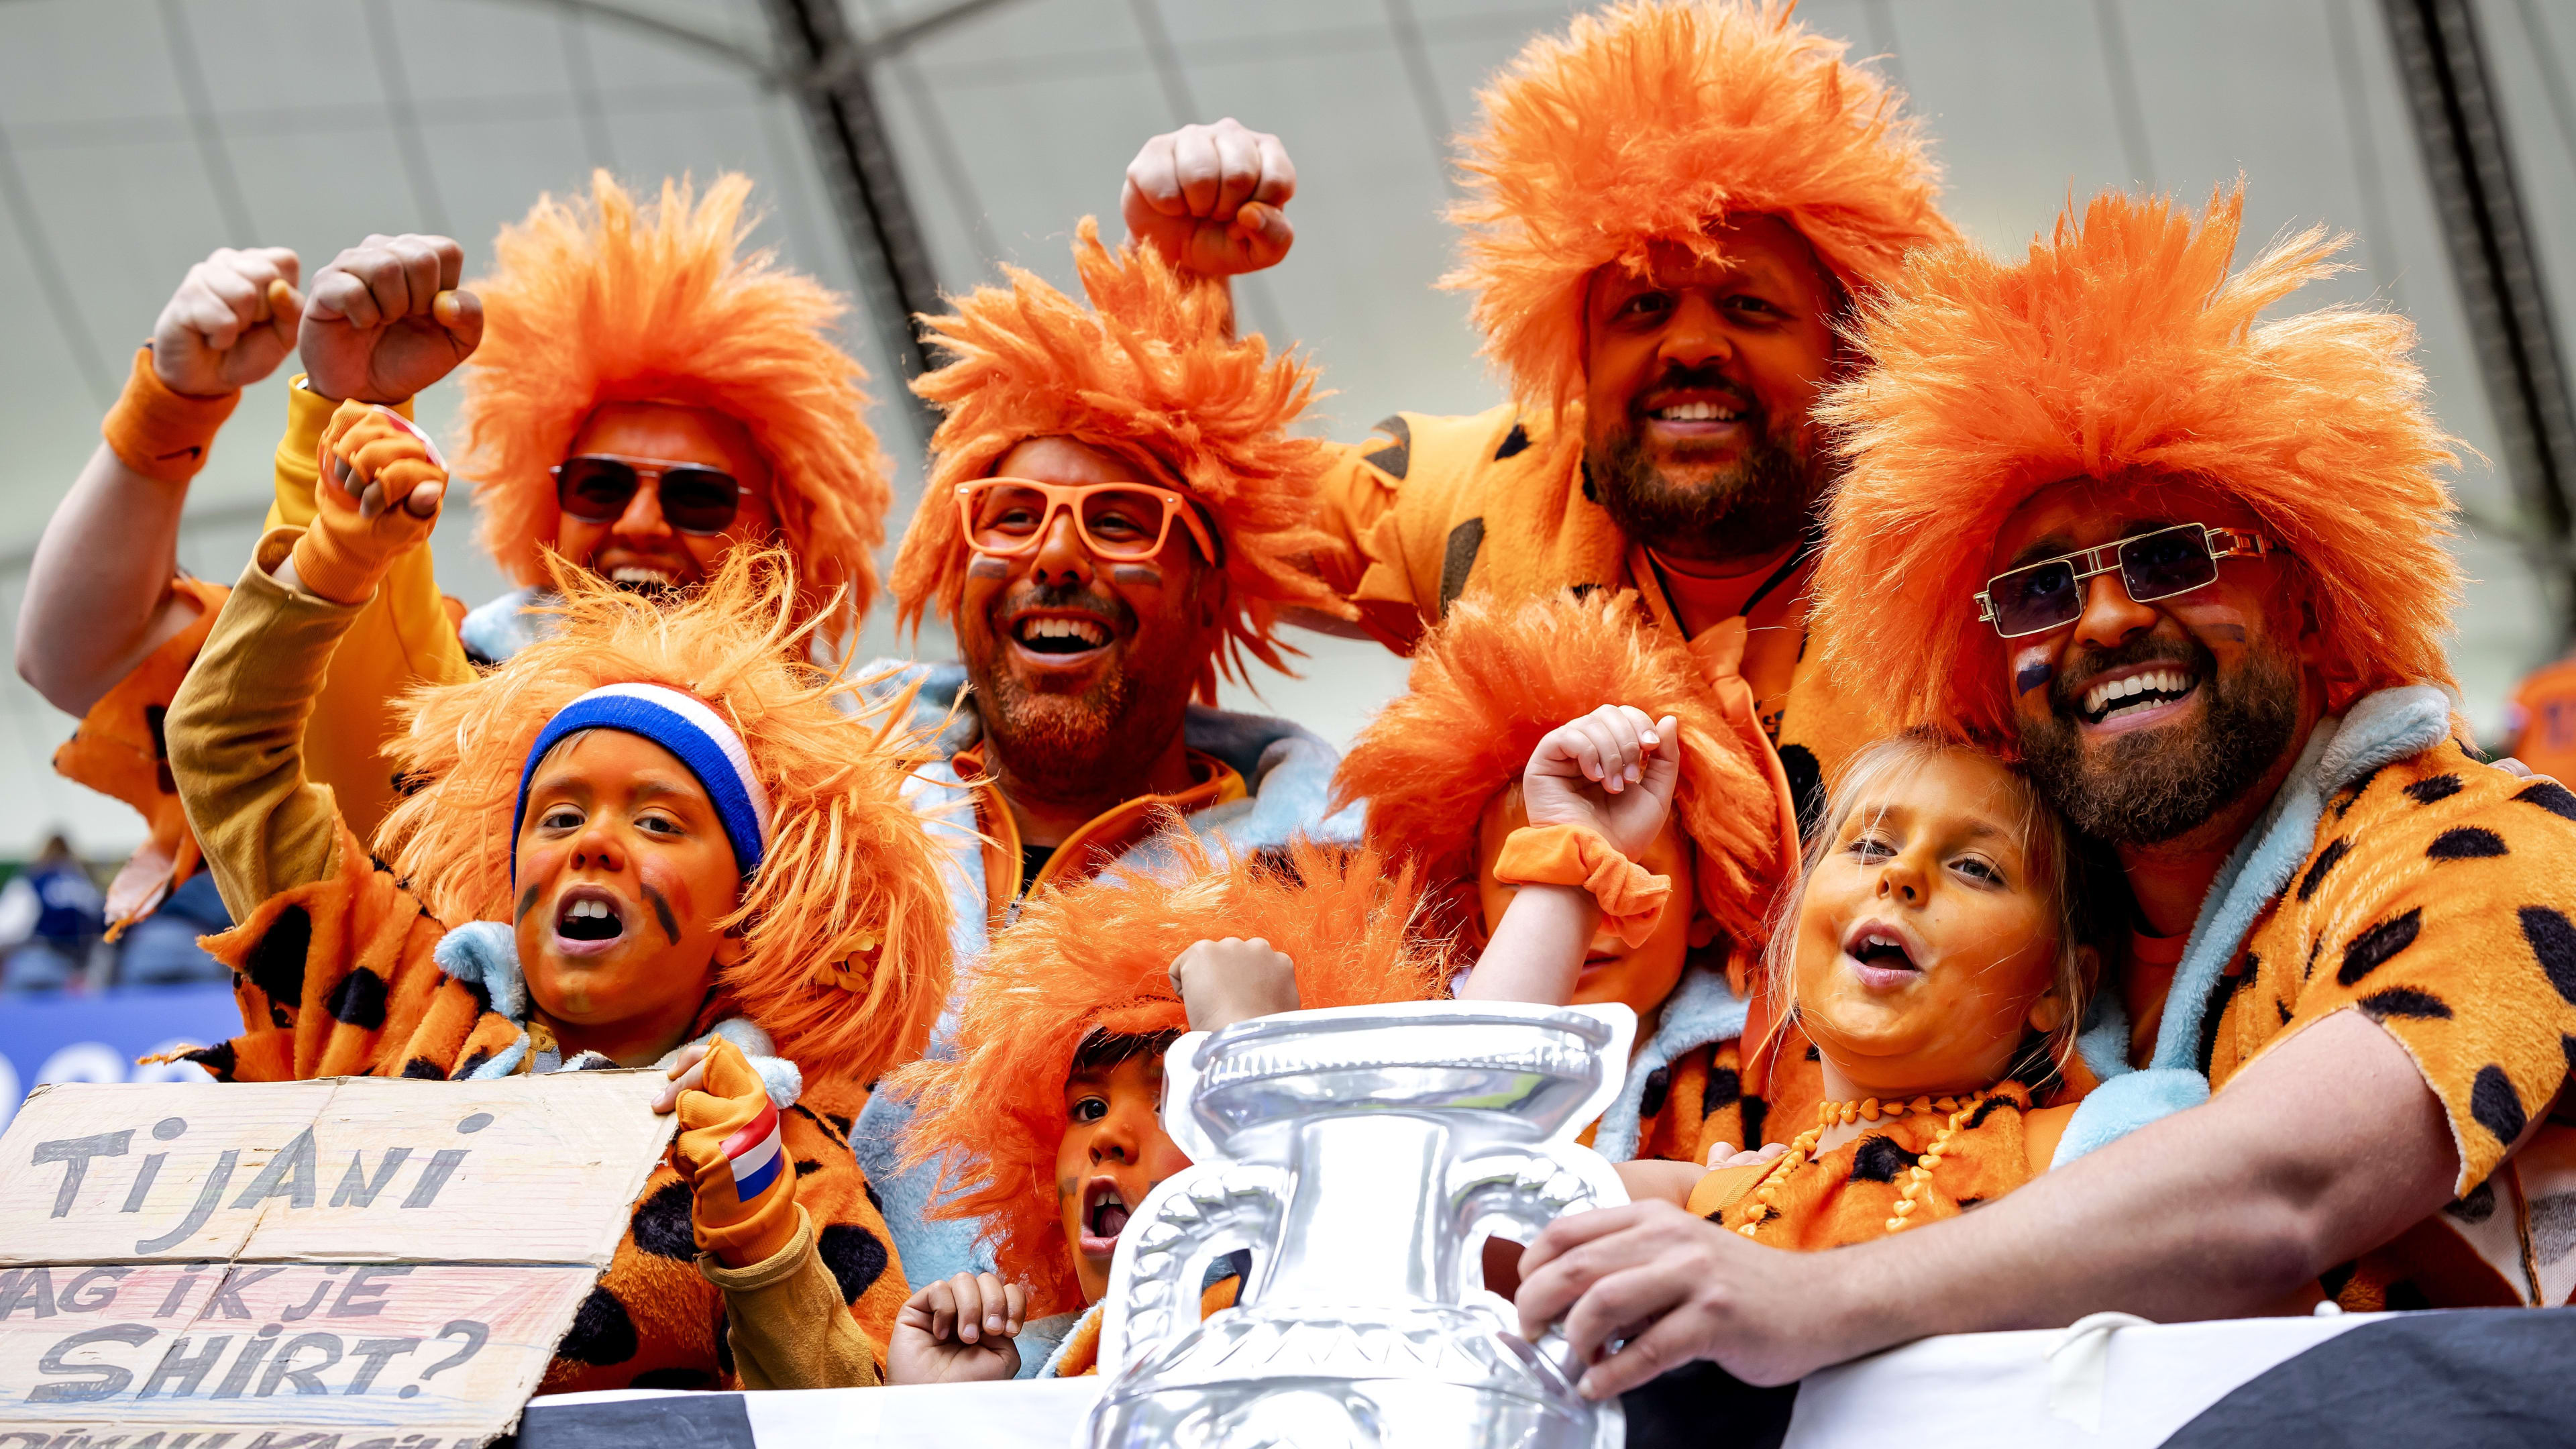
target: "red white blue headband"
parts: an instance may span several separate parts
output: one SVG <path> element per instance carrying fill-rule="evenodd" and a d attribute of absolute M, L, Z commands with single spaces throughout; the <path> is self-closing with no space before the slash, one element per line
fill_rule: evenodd
<path fill-rule="evenodd" d="M 661 746 L 688 767 L 708 793 L 746 880 L 758 869 L 772 834 L 772 806 L 752 767 L 748 751 L 738 733 L 699 698 L 677 689 L 642 683 L 624 683 L 597 688 L 572 701 L 550 719 L 525 757 L 513 823 L 514 842 L 523 823 L 529 789 L 539 763 L 558 742 L 583 730 L 606 729 L 632 734 Z M 511 856 L 515 883 L 515 848 Z"/>

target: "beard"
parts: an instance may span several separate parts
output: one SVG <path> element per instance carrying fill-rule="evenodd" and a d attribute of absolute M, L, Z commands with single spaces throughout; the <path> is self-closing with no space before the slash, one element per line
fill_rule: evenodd
<path fill-rule="evenodd" d="M 2299 675 L 2286 661 L 2269 654 L 2252 657 L 2232 675 L 2222 675 L 2209 651 L 2198 643 L 2144 638 L 2117 649 L 2091 652 L 2058 673 L 2045 722 L 2024 721 L 2020 736 L 2029 771 L 2041 794 L 2082 834 L 2116 845 L 2145 845 L 2171 840 L 2207 822 L 2222 806 L 2240 799 L 2256 785 L 2288 748 L 2297 730 Z M 2115 737 L 2088 755 L 2081 736 L 2080 701 L 2068 681 L 2118 667 L 2155 662 L 2182 664 L 2197 677 L 2204 704 L 2201 722 L 2187 734 L 2176 728 L 2138 730 Z"/>
<path fill-rule="evenodd" d="M 1140 638 L 1131 609 L 1114 596 L 1064 586 L 1025 591 L 998 604 L 991 613 L 998 618 L 1023 607 L 1084 607 L 1115 621 L 1112 638 L 1125 640 L 1078 692 L 1036 688 L 1016 670 L 1002 663 L 1004 630 L 994 626 L 995 649 L 985 660 L 969 660 L 971 684 L 988 744 L 988 763 L 1000 765 L 1017 789 L 1039 798 L 1079 799 L 1099 790 L 1103 773 L 1115 775 L 1121 762 L 1151 757 L 1168 739 L 1136 739 L 1135 721 L 1181 720 L 1197 671 L 1130 655 Z"/>
<path fill-rule="evenodd" d="M 1810 482 L 1818 464 L 1773 435 L 1762 408 L 1719 376 L 1676 372 L 1656 384 L 1716 387 L 1736 392 L 1757 439 L 1751 450 L 1698 476 L 1676 478 L 1648 458 L 1643 437 L 1643 418 L 1633 414 L 1622 428 L 1588 446 L 1584 465 L 1605 510 L 1628 537 L 1686 556 L 1724 557 L 1763 553 L 1788 543 L 1807 527 L 1813 498 L 1823 491 Z M 1675 449 L 1670 462 L 1688 469 L 1693 464 L 1692 449 Z"/>

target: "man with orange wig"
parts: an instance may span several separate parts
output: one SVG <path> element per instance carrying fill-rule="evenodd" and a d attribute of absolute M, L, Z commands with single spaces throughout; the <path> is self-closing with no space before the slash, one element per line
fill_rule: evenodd
<path fill-rule="evenodd" d="M 446 237 L 376 236 L 340 255 L 301 297 L 293 252 L 219 252 L 189 274 L 104 428 L 106 439 L 39 544 L 20 630 L 19 667 L 55 705 L 85 718 L 56 764 L 69 777 L 134 804 L 153 833 L 110 902 L 117 919 L 139 917 L 196 870 L 197 850 L 168 779 L 159 722 L 225 595 L 221 587 L 178 576 L 175 546 L 186 486 L 243 386 L 267 376 L 295 338 L 307 371 L 293 385 L 269 526 L 312 521 L 318 441 L 341 398 L 388 404 L 409 415 L 411 398 L 466 360 L 458 468 L 475 480 L 484 545 L 521 588 L 467 615 L 440 596 L 426 551 L 400 561 L 333 661 L 316 708 L 336 725 L 310 742 L 310 764 L 362 835 L 395 803 L 393 702 L 415 684 L 457 682 L 544 632 L 549 553 L 637 589 L 699 584 L 735 545 L 781 545 L 795 558 L 811 604 L 846 585 L 853 629 L 877 586 L 873 558 L 891 496 L 886 462 L 864 421 L 863 371 L 829 339 L 841 299 L 762 253 L 743 256 L 749 180 L 725 174 L 702 195 L 666 181 L 658 203 L 640 203 L 603 171 L 586 198 L 541 200 L 522 223 L 502 229 L 494 274 L 461 289 L 463 250 Z"/>
<path fill-rule="evenodd" d="M 2303 1309 L 2330 1295 L 2353 1307 L 2564 1302 L 2570 1268 L 2531 1239 L 2568 1202 L 2564 1153 L 2540 1153 L 2576 1039 L 2576 796 L 2482 761 L 2466 748 L 2442 645 L 2459 574 L 2448 552 L 2452 444 L 2431 416 L 2404 318 L 2355 308 L 2258 319 L 2332 264 L 2322 230 L 2284 240 L 2231 277 L 2242 199 L 2222 189 L 2198 222 L 2165 200 L 2102 195 L 2012 263 L 1964 247 L 1917 257 L 1902 287 L 1867 313 L 1865 342 L 1878 367 L 1841 388 L 1819 413 L 1846 431 L 1852 466 L 1833 505 L 1819 607 L 1831 666 L 1880 693 L 1897 717 L 2020 756 L 2049 804 L 2118 854 L 2137 907 L 2126 973 L 2083 1051 L 2103 1083 L 2079 1107 L 2044 1177 L 1971 1215 L 1837 1254 L 1770 1254 L 1664 1204 L 1561 1220 L 1532 1245 L 1519 1306 L 1526 1326 L 1562 1319 L 1580 1361 L 1627 1342 L 1588 1371 L 1586 1393 L 1612 1393 L 1694 1356 L 1768 1383 L 1920 1334 L 2065 1323 L 2103 1309 L 2170 1319 Z"/>
<path fill-rule="evenodd" d="M 1691 650 L 1729 717 L 1760 731 L 1777 754 L 1775 777 L 1803 810 L 1820 805 L 1820 779 L 1873 734 L 1865 700 L 1837 691 L 1805 650 L 1816 506 L 1833 473 L 1808 412 L 1817 392 L 1854 364 L 1834 329 L 1853 304 L 1891 281 L 1907 251 L 1956 236 L 1937 208 L 1938 175 L 1899 94 L 1773 0 L 1624 0 L 1531 43 L 1482 94 L 1484 124 L 1463 141 L 1462 262 L 1442 284 L 1469 293 L 1485 353 L 1510 385 L 1512 402 L 1467 419 L 1399 413 L 1378 426 L 1385 438 L 1342 451 L 1317 520 L 1333 540 L 1314 562 L 1373 637 L 1406 650 L 1467 591 L 1632 588 Z M 1277 141 L 1228 121 L 1154 138 L 1129 167 L 1122 208 L 1131 233 L 1212 277 L 1260 269 L 1285 256 L 1295 172 Z"/>
<path fill-rule="evenodd" d="M 1119 1236 L 1148 1190 L 1189 1163 L 1159 1125 L 1164 1052 L 1185 1030 L 1209 1028 L 1194 954 L 1235 978 L 1288 962 L 1294 987 L 1274 1009 L 1351 1006 L 1430 999 L 1440 993 L 1447 963 L 1417 930 L 1418 876 L 1374 851 L 1322 847 L 1300 840 L 1267 859 L 1213 859 L 1196 843 L 1182 843 L 1173 876 L 1125 879 L 1041 891 L 980 965 L 963 993 L 954 1055 L 908 1066 L 886 1086 L 921 1103 L 904 1148 L 908 1163 L 944 1174 L 958 1189 L 933 1211 L 980 1228 L 1002 1278 L 1029 1285 L 1031 1317 L 1006 1363 L 1022 1376 L 1074 1376 L 1095 1368 L 1101 1303 Z M 1231 1306 L 1233 1285 L 1220 1285 L 1208 1306 Z"/>
<path fill-rule="evenodd" d="M 1312 368 L 1231 331 L 1223 293 L 1185 277 L 1148 250 L 1108 251 L 1088 218 L 1079 226 L 1074 259 L 1087 307 L 1027 272 L 1011 270 L 1008 288 L 981 287 L 927 326 L 948 360 L 914 387 L 946 414 L 934 437 L 928 484 L 892 569 L 901 619 L 936 611 L 953 625 L 962 660 L 904 670 L 920 723 L 945 726 L 946 759 L 923 771 L 916 803 L 955 846 L 956 957 L 966 975 L 1033 886 L 1071 883 L 1161 857 L 1152 832 L 1171 815 L 1212 846 L 1246 856 L 1308 837 L 1355 835 L 1356 821 L 1326 822 L 1333 750 L 1291 723 L 1212 709 L 1219 673 L 1241 676 L 1245 656 L 1282 668 L 1274 621 L 1285 608 L 1332 612 L 1338 603 L 1300 564 L 1323 540 L 1308 523 L 1329 456 L 1323 445 L 1288 432 L 1313 398 Z M 919 1282 L 977 1263 L 965 1225 L 929 1220 L 931 1174 L 898 1168 L 905 1108 L 874 1098 L 854 1135 Z"/>
<path fill-rule="evenodd" d="M 1544 595 L 1518 601 L 1483 592 L 1458 601 L 1417 647 L 1407 692 L 1382 709 L 1354 741 L 1336 778 L 1337 799 L 1366 799 L 1366 841 L 1392 858 L 1420 860 L 1427 877 L 1474 941 L 1489 938 L 1517 891 L 1502 869 L 1505 842 L 1528 821 L 1519 790 L 1522 773 L 1542 737 L 1606 704 L 1628 705 L 1679 724 L 1680 775 L 1671 817 L 1635 863 L 1672 886 L 1652 924 L 1624 935 L 1607 922 L 1593 935 L 1571 1000 L 1628 1004 L 1640 1021 L 1626 1085 L 1598 1124 L 1591 1144 L 1615 1161 L 1648 1156 L 1703 1163 L 1714 1145 L 1760 1143 L 1767 1101 L 1745 1089 L 1738 1047 L 1755 1000 L 1745 981 L 1766 937 L 1771 885 L 1787 868 L 1775 855 L 1791 832 L 1754 742 L 1734 733 L 1708 701 L 1689 659 L 1632 594 Z M 1794 1122 L 1812 1110 L 1816 1086 L 1793 1071 L 1768 1082 Z"/>

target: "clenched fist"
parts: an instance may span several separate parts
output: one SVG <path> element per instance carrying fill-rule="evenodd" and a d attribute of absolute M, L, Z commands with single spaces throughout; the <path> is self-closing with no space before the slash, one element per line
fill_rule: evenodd
<path fill-rule="evenodd" d="M 152 342 L 153 369 L 161 383 L 175 393 L 200 397 L 220 397 L 267 378 L 294 346 L 305 303 L 295 288 L 301 266 L 296 252 L 284 248 L 220 249 L 191 268 L 158 317 Z"/>
<path fill-rule="evenodd" d="M 1169 968 L 1169 977 L 1183 1001 L 1191 1030 L 1212 1031 L 1254 1017 L 1299 1009 L 1300 1001 L 1292 959 L 1261 938 L 1244 939 L 1228 937 L 1222 940 L 1202 940 L 1183 950 Z"/>
<path fill-rule="evenodd" d="M 450 238 L 409 234 L 398 236 L 370 235 L 363 243 L 339 254 L 315 279 L 304 311 L 298 344 L 312 390 L 328 398 L 394 403 L 414 396 L 465 361 L 479 344 L 484 326 L 480 301 L 470 292 L 458 290 L 463 260 L 461 247 Z"/>
<path fill-rule="evenodd" d="M 291 559 L 298 586 L 308 594 L 342 604 L 363 603 L 401 555 L 425 540 L 433 529 L 449 477 L 435 449 L 415 426 L 383 406 L 351 400 L 342 404 L 329 423 L 320 446 L 317 515 L 296 544 Z"/>
<path fill-rule="evenodd" d="M 1282 209 L 1295 193 L 1295 169 L 1278 137 L 1250 130 L 1229 117 L 1213 125 L 1193 125 L 1149 139 L 1127 168 L 1120 206 L 1130 239 L 1150 243 L 1179 268 L 1212 278 L 1265 270 L 1283 260 L 1293 243 L 1293 230 Z"/>
<path fill-rule="evenodd" d="M 1656 720 L 1632 706 L 1606 705 L 1547 734 L 1533 752 L 1523 774 L 1524 803 L 1530 826 L 1574 825 L 1590 828 L 1631 860 L 1642 854 L 1663 827 L 1679 777 L 1678 727 L 1674 716 Z"/>

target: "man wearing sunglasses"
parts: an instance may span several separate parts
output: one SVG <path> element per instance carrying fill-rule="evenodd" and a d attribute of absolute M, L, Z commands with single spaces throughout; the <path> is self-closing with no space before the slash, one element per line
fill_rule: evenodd
<path fill-rule="evenodd" d="M 1963 247 L 1916 259 L 1905 294 L 1871 316 L 1864 343 L 1881 364 L 1819 409 L 1854 441 L 1818 590 L 1828 664 L 1882 691 L 1895 718 L 2021 756 L 2050 803 L 2118 854 L 2131 901 L 2082 903 L 2132 912 L 2134 938 L 2082 1041 L 2082 1074 L 2095 1077 L 2045 1175 L 1969 1216 L 1826 1255 L 1768 1253 L 1668 1207 L 1629 1207 L 1562 1220 L 1534 1244 L 1518 1305 L 1530 1332 L 1562 1315 L 1592 1394 L 1619 1391 L 1694 1357 L 1768 1384 L 1921 1334 L 2062 1325 L 2104 1309 L 2172 1319 L 2305 1311 L 2328 1297 L 2351 1309 L 2565 1303 L 2576 1278 L 2559 1226 L 2576 1207 L 2568 1129 L 2555 1125 L 2576 1024 L 2576 798 L 2555 782 L 2486 764 L 2464 747 L 2444 647 L 2460 575 L 2447 549 L 2453 446 L 2427 408 L 2410 324 L 2395 315 L 2342 309 L 2257 321 L 2300 285 L 2335 271 L 2323 229 L 2285 240 L 2231 278 L 2243 201 L 2222 190 L 2199 224 L 2168 201 L 2105 195 L 2012 265 Z"/>
<path fill-rule="evenodd" d="M 950 759 L 923 772 L 917 805 L 955 845 L 956 952 L 962 979 L 1030 891 L 1152 865 L 1157 831 L 1177 823 L 1224 853 L 1247 856 L 1308 838 L 1355 840 L 1357 813 L 1326 819 L 1335 752 L 1292 723 L 1212 709 L 1219 675 L 1244 678 L 1247 659 L 1285 668 L 1273 623 L 1284 608 L 1348 614 L 1302 562 L 1323 541 L 1309 522 L 1329 455 L 1323 444 L 1289 433 L 1313 397 L 1313 368 L 1232 333 L 1224 298 L 1145 251 L 1109 252 L 1085 218 L 1073 258 L 1088 306 L 1015 269 L 1007 289 L 981 288 L 928 326 L 948 361 L 914 386 L 946 415 L 934 438 L 927 487 L 898 552 L 891 583 L 904 622 L 935 611 L 954 627 L 960 661 L 911 667 L 887 687 L 915 689 L 915 718 L 945 730 Z M 936 1168 L 898 1165 L 909 1106 L 882 1094 L 871 1099 L 852 1138 L 885 1201 L 899 1256 L 918 1284 L 976 1266 L 973 1223 L 924 1220 Z"/>
<path fill-rule="evenodd" d="M 1377 426 L 1385 436 L 1343 451 L 1317 520 L 1334 541 L 1315 563 L 1375 638 L 1404 651 L 1466 590 L 1635 589 L 1693 649 L 1736 727 L 1778 760 L 1781 787 L 1804 810 L 1820 804 L 1820 780 L 1871 734 L 1864 705 L 1803 662 L 1815 509 L 1833 469 L 1807 413 L 1819 390 L 1853 365 L 1834 330 L 1853 304 L 1893 279 L 1906 252 L 1956 235 L 1937 207 L 1938 177 L 1899 93 L 1778 8 L 1736 0 L 1652 0 L 1578 18 L 1566 33 L 1538 36 L 1483 94 L 1484 125 L 1462 144 L 1462 264 L 1441 283 L 1472 295 L 1472 318 L 1514 401 L 1470 418 L 1400 413 Z M 1121 205 L 1130 233 L 1205 276 L 1254 272 L 1285 258 L 1296 173 L 1279 141 L 1228 120 L 1153 138 L 1129 166 Z"/>
<path fill-rule="evenodd" d="M 117 920 L 141 915 L 196 869 L 195 847 L 161 761 L 158 723 L 226 591 L 176 575 L 175 539 L 186 484 L 244 385 L 268 375 L 292 339 L 307 370 L 293 385 L 269 526 L 310 523 L 320 432 L 343 397 L 375 402 L 409 416 L 411 398 L 463 364 L 458 474 L 474 480 L 481 541 L 519 588 L 470 613 L 440 594 L 426 549 L 401 559 L 337 651 L 316 707 L 310 766 L 363 837 L 398 796 L 381 744 L 396 727 L 390 706 L 413 686 L 465 679 L 473 662 L 498 662 L 545 629 L 550 557 L 643 589 L 699 584 L 736 543 L 783 544 L 815 604 L 845 584 L 853 629 L 876 591 L 874 555 L 891 497 L 887 464 L 864 420 L 863 372 L 826 333 L 844 304 L 813 281 L 741 251 L 749 180 L 723 175 L 702 196 L 668 182 L 657 202 L 640 202 L 600 172 L 589 196 L 540 204 L 497 239 L 495 273 L 464 288 L 462 248 L 446 237 L 376 236 L 340 255 L 300 297 L 291 252 L 220 252 L 189 275 L 106 428 L 109 441 L 67 497 L 41 541 L 21 619 L 20 670 L 60 708 L 86 717 L 57 768 L 137 806 L 155 834 L 110 899 Z"/>

